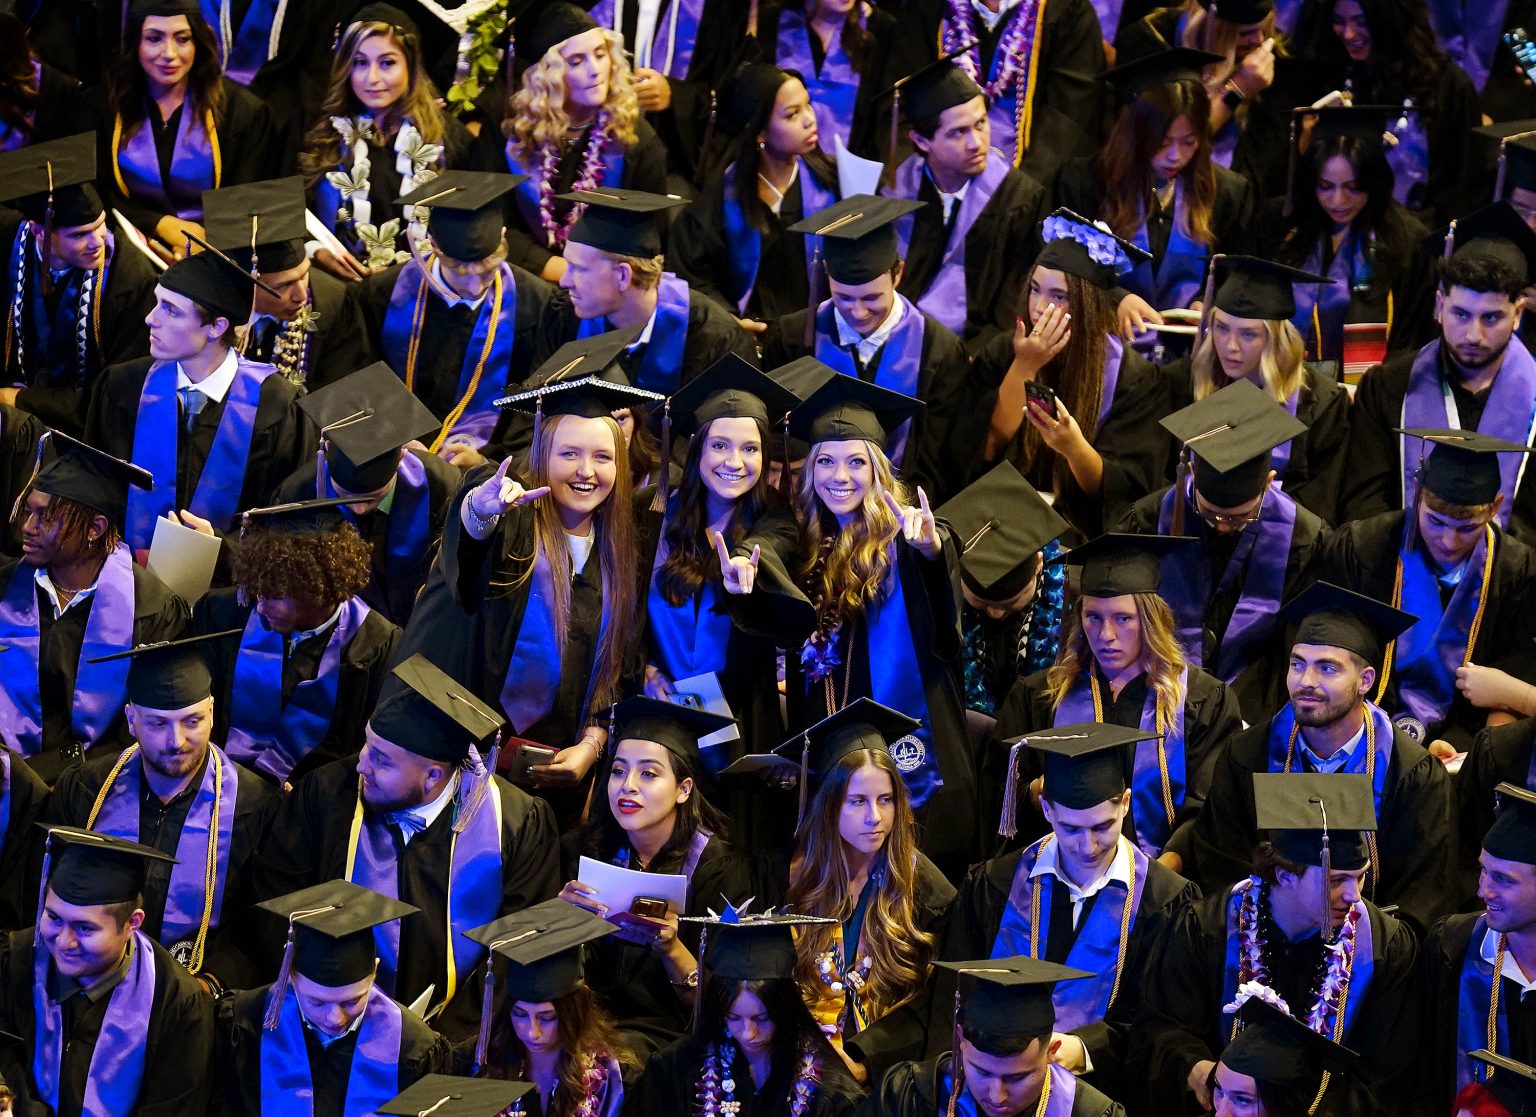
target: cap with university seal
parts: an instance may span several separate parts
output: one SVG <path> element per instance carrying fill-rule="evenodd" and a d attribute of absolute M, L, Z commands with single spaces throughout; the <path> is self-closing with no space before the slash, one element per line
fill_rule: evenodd
<path fill-rule="evenodd" d="M 921 723 L 905 714 L 867 698 L 859 698 L 776 747 L 773 754 L 793 763 L 800 763 L 811 783 L 818 783 L 845 755 L 862 750 L 871 750 L 891 754 L 893 745 L 920 728 Z"/>

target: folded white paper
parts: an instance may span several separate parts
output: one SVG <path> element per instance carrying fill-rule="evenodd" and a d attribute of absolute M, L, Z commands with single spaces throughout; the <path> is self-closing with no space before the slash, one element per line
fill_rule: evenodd
<path fill-rule="evenodd" d="M 672 702 L 718 715 L 735 718 L 734 714 L 723 694 L 723 689 L 717 675 L 711 671 L 698 675 L 674 681 Z M 739 726 L 732 725 L 699 739 L 699 747 L 703 750 L 740 738 Z"/>
<path fill-rule="evenodd" d="M 648 873 L 624 868 L 583 856 L 580 860 L 577 879 L 598 891 L 594 899 L 605 906 L 610 913 L 628 912 L 636 896 L 656 897 L 667 900 L 669 911 L 680 915 L 686 910 L 688 878 L 682 875 Z"/>
<path fill-rule="evenodd" d="M 148 569 L 191 606 L 210 589 L 222 542 L 217 537 L 205 535 L 166 517 L 159 517 L 156 522 L 147 564 Z"/>

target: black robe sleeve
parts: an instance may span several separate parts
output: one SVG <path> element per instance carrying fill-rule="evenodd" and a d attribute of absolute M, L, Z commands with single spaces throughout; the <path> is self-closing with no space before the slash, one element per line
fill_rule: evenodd
<path fill-rule="evenodd" d="M 966 347 L 972 356 L 999 333 L 1011 337 L 1016 317 L 1023 307 L 1026 282 L 1040 248 L 1039 226 L 1047 212 L 1046 187 L 1023 171 L 1011 171 L 977 219 L 966 238 L 964 255 L 967 293 L 967 320 L 964 336 Z"/>
<path fill-rule="evenodd" d="M 31 477 L 38 442 L 44 431 L 44 425 L 35 415 L 0 402 L 0 506 L 9 511 Z M 4 528 L 0 530 L 0 555 L 20 558 L 20 526 L 7 516 Z"/>
<path fill-rule="evenodd" d="M 1033 98 L 1033 123 L 1029 146 L 1020 168 L 1042 183 L 1052 181 L 1063 159 L 1094 152 L 1103 134 L 1103 97 L 1100 76 L 1105 66 L 1101 29 L 1094 9 L 1087 0 L 1056 0 L 1047 6 L 1037 44 L 1040 58 Z"/>
<path fill-rule="evenodd" d="M 1392 429 L 1401 426 L 1401 413 L 1409 375 L 1416 353 L 1395 355 L 1367 371 L 1359 383 L 1353 402 L 1338 514 L 1342 522 L 1402 508 L 1401 454 L 1399 441 Z"/>
<path fill-rule="evenodd" d="M 1476 862 L 1483 838 L 1496 818 L 1495 789 L 1499 783 L 1508 781 L 1522 787 L 1528 786 L 1533 744 L 1536 744 L 1536 718 L 1526 718 L 1500 726 L 1485 728 L 1477 734 L 1454 781 L 1459 832 L 1459 854 L 1465 876 L 1460 898 L 1465 899 L 1475 891 L 1478 868 Z"/>
<path fill-rule="evenodd" d="M 1283 478 L 1285 490 L 1298 502 L 1330 525 L 1338 522 L 1338 500 L 1350 430 L 1350 400 L 1347 391 L 1331 376 L 1308 365 L 1305 388 L 1307 432 L 1294 443 L 1291 463 Z M 1304 470 L 1296 469 L 1296 442 L 1304 444 Z"/>
<path fill-rule="evenodd" d="M 1243 730 L 1242 712 L 1233 690 L 1218 679 L 1197 668 L 1189 668 L 1189 691 L 1186 702 L 1186 789 L 1184 801 L 1165 849 L 1176 852 L 1181 848 L 1206 802 L 1217 765 L 1230 740 Z"/>
<path fill-rule="evenodd" d="M 305 383 L 308 390 L 313 391 L 325 386 L 370 363 L 369 342 L 360 306 L 350 293 L 354 286 L 318 268 L 312 268 L 309 273 L 314 309 L 318 317 Z"/>
<path fill-rule="evenodd" d="M 1421 932 L 1455 908 L 1456 834 L 1452 818 L 1452 785 L 1444 764 L 1402 733 L 1395 731 L 1392 764 L 1387 777 L 1387 789 L 1383 794 L 1378 836 L 1383 878 L 1376 890 L 1376 902 L 1381 905 L 1397 904 L 1400 917 Z"/>
<path fill-rule="evenodd" d="M 911 439 L 900 474 L 910 487 L 923 486 L 934 508 L 963 487 L 975 459 L 974 412 L 965 388 L 968 377 L 968 355 L 959 338 L 936 320 L 924 314 L 923 360 L 918 393 L 927 406 L 913 424 Z"/>
<path fill-rule="evenodd" d="M 36 834 L 33 824 L 44 817 L 49 794 L 48 788 L 21 757 L 10 755 L 10 778 L 6 791 L 10 798 L 7 819 L 0 851 L 0 932 L 29 926 L 35 919 L 40 869 L 40 854 L 36 853 Z"/>

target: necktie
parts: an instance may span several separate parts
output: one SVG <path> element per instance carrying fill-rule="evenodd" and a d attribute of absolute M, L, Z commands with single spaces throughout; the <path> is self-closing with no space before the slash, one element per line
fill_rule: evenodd
<path fill-rule="evenodd" d="M 188 386 L 178 389 L 183 415 L 184 430 L 190 432 L 195 425 L 198 415 L 208 402 L 208 397 L 193 387 Z"/>

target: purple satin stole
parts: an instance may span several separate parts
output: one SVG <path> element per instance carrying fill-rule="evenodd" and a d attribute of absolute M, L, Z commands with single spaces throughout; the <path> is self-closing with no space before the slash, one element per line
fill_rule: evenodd
<path fill-rule="evenodd" d="M 1374 804 L 1379 818 L 1392 751 L 1395 727 L 1386 712 L 1372 702 L 1366 701 L 1366 715 L 1372 718 L 1377 752 L 1373 785 Z M 1287 744 L 1295 723 L 1293 707 L 1288 702 L 1271 718 L 1267 760 L 1267 770 L 1272 773 L 1284 773 Z M 1367 757 L 1363 741 L 1339 772 L 1343 774 L 1366 774 Z M 1291 769 L 1294 774 L 1306 771 L 1301 756 L 1301 740 L 1297 741 Z M 1374 888 L 1375 882 L 1371 880 L 1370 887 Z"/>
<path fill-rule="evenodd" d="M 278 44 L 271 42 L 273 23 L 280 0 L 251 0 L 250 6 L 238 29 L 233 32 L 233 42 L 221 44 L 221 50 L 227 51 L 223 61 L 225 77 L 247 87 L 268 60 Z M 221 0 L 201 0 L 201 9 L 204 18 L 216 34 L 220 34 L 221 21 L 220 16 Z"/>
<path fill-rule="evenodd" d="M 1478 916 L 1473 926 L 1461 964 L 1457 1003 L 1456 1088 L 1458 1092 L 1469 1083 L 1482 1080 L 1476 1063 L 1469 1058 L 1470 1051 L 1488 1048 L 1487 1028 L 1494 976 L 1492 965 L 1481 957 L 1481 946 L 1487 931 L 1487 917 L 1485 913 Z M 1519 989 L 1505 989 L 1495 1027 L 1496 1054 L 1510 1055 L 1509 1022 L 1509 1004 L 1522 1005 Z"/>
<path fill-rule="evenodd" d="M 514 201 L 528 231 L 540 239 L 545 236 L 539 205 L 541 184 L 543 180 L 542 160 L 535 155 L 524 161 L 509 138 L 503 150 L 509 174 L 528 176 L 511 190 Z M 601 159 L 601 169 L 594 186 L 622 187 L 624 182 L 625 159 L 623 150 L 609 144 Z M 546 242 L 544 247 L 560 251 Z"/>
<path fill-rule="evenodd" d="M 218 927 L 231 848 L 238 782 L 236 766 L 220 749 L 211 746 L 204 772 L 175 847 L 178 863 L 172 866 L 165 901 L 160 939 L 165 946 L 196 936 L 206 901 L 206 871 L 213 813 L 215 766 L 222 770 L 221 802 L 217 833 L 211 836 L 218 849 L 210 927 Z M 133 756 L 125 763 L 90 828 L 97 832 L 136 842 L 140 840 L 140 803 L 142 796 L 142 758 L 135 744 Z"/>
<path fill-rule="evenodd" d="M 671 272 L 664 272 L 660 281 L 657 304 L 650 337 L 644 347 L 638 369 L 631 378 L 635 387 L 669 396 L 679 388 L 689 322 L 690 294 L 688 284 Z M 586 339 L 613 329 L 606 318 L 581 320 L 577 337 Z"/>
<path fill-rule="evenodd" d="M 393 501 L 388 514 L 386 541 L 388 583 L 378 588 L 393 601 L 402 590 L 409 589 L 412 596 L 424 580 L 420 569 L 433 542 L 430 531 L 431 495 L 425 466 L 415 453 L 407 451 L 402 456 L 397 470 Z M 347 505 L 341 505 L 340 510 L 344 518 L 356 525 L 357 518 Z M 325 496 L 338 496 L 327 473 L 325 479 Z"/>
<path fill-rule="evenodd" d="M 149 491 L 130 487 L 128 501 L 128 543 L 134 551 L 151 546 L 155 520 L 177 508 L 177 449 L 183 434 L 177 388 L 178 364 L 173 361 L 156 361 L 145 376 L 135 421 L 132 461 L 152 473 L 155 487 Z M 237 372 L 227 392 L 218 426 L 189 505 L 190 511 L 210 521 L 216 531 L 229 532 L 235 525 L 251 446 L 262 384 L 276 371 L 272 365 L 252 363 L 239 356 Z"/>
<path fill-rule="evenodd" d="M 136 597 L 131 552 L 121 545 L 108 555 L 98 577 L 80 650 L 71 720 L 71 735 L 85 747 L 95 742 L 120 714 L 127 696 L 128 658 L 97 664 L 92 659 L 132 648 Z M 0 604 L 0 644 L 5 645 L 4 686 L 0 686 L 0 740 L 26 758 L 43 750 L 41 697 L 39 687 L 40 623 L 35 568 L 20 562 L 14 569 Z"/>
<path fill-rule="evenodd" d="M 1183 183 L 1181 179 L 1175 186 L 1175 207 L 1167 241 L 1161 260 L 1145 260 L 1120 281 L 1122 286 L 1145 299 L 1157 309 L 1186 308 L 1201 295 L 1210 248 L 1191 237 L 1184 228 L 1187 218 Z M 1150 241 L 1144 219 L 1130 240 L 1139 248 L 1150 253 Z"/>
<path fill-rule="evenodd" d="M 901 711 L 922 724 L 890 745 L 890 753 L 908 789 L 913 807 L 922 807 L 935 792 L 944 786 L 943 773 L 939 770 L 924 686 L 914 672 L 918 658 L 896 554 L 892 554 L 888 593 L 866 606 L 871 697 L 877 702 Z M 892 548 L 906 544 L 893 542 Z"/>
<path fill-rule="evenodd" d="M 156 984 L 155 960 L 150 940 L 137 930 L 132 937 L 132 954 L 125 977 L 109 995 L 106 1012 L 91 1055 L 82 1112 L 83 1117 L 114 1117 L 135 1112 L 145 1067 L 145 1034 L 154 1004 Z M 34 1024 L 32 1074 L 39 1096 L 53 1112 L 58 1110 L 62 1060 L 65 1043 L 62 1007 L 48 993 L 50 955 L 34 937 L 33 952 L 33 992 Z"/>
<path fill-rule="evenodd" d="M 549 563 L 541 547 L 535 558 L 533 572 L 528 585 L 528 597 L 499 701 L 515 732 L 521 734 L 544 718 L 553 707 L 561 679 L 562 657 L 555 627 L 555 589 Z M 589 555 L 589 563 L 598 557 Z"/>
<path fill-rule="evenodd" d="M 841 137 L 845 148 L 849 143 L 861 76 L 842 45 L 840 26 L 826 49 L 821 67 L 816 67 L 809 36 L 814 33 L 807 25 L 803 6 L 787 6 L 781 11 L 777 32 L 775 65 L 800 74 L 810 96 L 810 102 L 818 124 L 819 147 L 830 156 L 835 152 L 834 137 Z"/>
<path fill-rule="evenodd" d="M 1430 0 L 1428 7 L 1435 33 L 1441 47 L 1452 60 L 1461 66 L 1479 92 L 1483 91 L 1501 45 L 1500 40 L 1508 7 L 1508 0 Z"/>
<path fill-rule="evenodd" d="M 468 392 L 487 339 L 493 310 L 497 310 L 497 331 L 473 395 L 448 434 L 477 447 L 486 444 L 500 415 L 493 401 L 503 395 L 514 347 L 517 300 L 516 281 L 510 265 L 503 263 L 498 267 L 503 281 L 500 303 L 494 307 L 489 287 L 478 309 L 473 331 L 465 349 L 455 393 L 456 402 Z M 397 275 L 381 329 L 381 342 L 386 361 L 402 374 L 407 367 L 414 313 L 424 275 L 419 264 L 414 258 L 403 265 Z"/>
<path fill-rule="evenodd" d="M 1112 409 L 1114 399 L 1118 386 L 1118 378 L 1124 355 L 1124 344 L 1117 334 L 1106 334 L 1106 353 L 1104 374 L 1101 389 L 1101 403 L 1094 431 L 1095 437 L 1102 431 Z"/>
<path fill-rule="evenodd" d="M 1168 818 L 1162 792 L 1162 773 L 1158 758 L 1158 740 L 1146 740 L 1135 744 L 1131 787 L 1136 843 L 1149 856 L 1158 856 L 1171 835 L 1171 824 Z M 1163 745 L 1167 763 L 1169 790 L 1176 813 L 1182 807 L 1186 793 L 1185 706 L 1180 702 L 1172 725 L 1168 726 Z M 1095 721 L 1090 687 L 1084 674 L 1056 709 L 1052 725 L 1071 725 Z M 1157 732 L 1156 692 L 1149 686 L 1138 725 L 1144 732 Z M 1188 695 L 1188 666 L 1180 674 L 1180 694 Z"/>
<path fill-rule="evenodd" d="M 877 386 L 916 397 L 922 370 L 921 365 L 925 326 L 923 316 L 909 300 L 897 294 L 904 306 L 903 316 L 879 352 L 872 382 Z M 833 302 L 829 299 L 821 303 L 816 314 L 816 335 L 813 356 L 836 371 L 857 377 L 858 371 L 851 354 L 837 342 L 839 337 Z M 886 453 L 893 466 L 900 467 L 910 434 L 912 420 L 907 420 L 889 437 Z"/>
<path fill-rule="evenodd" d="M 1111 994 L 1118 976 L 1116 968 L 1126 891 L 1123 884 L 1111 881 L 1098 895 L 1090 910 L 1083 916 L 1063 964 L 1092 973 L 1092 978 L 1058 984 L 1053 994 L 1057 1031 L 1069 1031 L 1102 1021 L 1108 1011 Z M 1039 879 L 1038 899 L 1041 942 L 1036 943 L 1031 919 L 1037 884 L 1031 877 L 1047 836 L 1032 844 L 1020 858 L 990 957 L 1003 958 L 1019 955 L 1046 958 L 1054 889 L 1049 873 Z M 1130 895 L 1131 915 L 1126 934 L 1132 933 L 1148 874 L 1148 857 L 1133 845 L 1129 846 L 1134 869 L 1134 889 Z"/>
<path fill-rule="evenodd" d="M 1529 446 L 1536 435 L 1536 361 L 1517 334 L 1510 338 L 1505 358 L 1488 394 L 1477 430 L 1482 433 Z M 1413 362 L 1401 414 L 1402 428 L 1462 428 L 1453 397 L 1441 374 L 1439 362 L 1440 341 L 1423 346 Z M 1498 514 L 1500 526 L 1507 531 L 1516 495 L 1527 464 L 1527 454 L 1499 453 L 1501 491 L 1507 496 Z M 1417 473 L 1421 459 L 1427 451 L 1420 439 L 1406 435 L 1401 436 L 1401 464 L 1403 476 L 1403 508 L 1412 508 L 1417 494 Z"/>
<path fill-rule="evenodd" d="M 13 784 L 12 779 L 12 751 L 8 748 L 0 745 L 0 855 L 4 852 L 6 835 L 8 834 L 12 801 Z"/>
<path fill-rule="evenodd" d="M 1278 610 L 1284 594 L 1285 573 L 1296 519 L 1296 503 L 1273 482 L 1261 505 L 1260 520 L 1245 527 L 1217 587 L 1210 586 L 1209 566 L 1202 548 L 1187 548 L 1163 558 L 1159 590 L 1173 610 L 1189 663 L 1204 667 L 1230 685 L 1249 664 L 1255 647 L 1275 631 Z M 1224 633 L 1215 634 L 1218 648 L 1215 664 L 1204 664 L 1204 613 L 1213 598 L 1240 580 L 1243 588 Z M 1189 514 L 1194 510 L 1191 480 L 1186 480 L 1183 493 L 1170 486 L 1159 509 L 1158 535 L 1170 535 L 1175 499 L 1186 500 Z"/>
<path fill-rule="evenodd" d="M 501 797 L 493 783 L 465 831 L 452 835 L 445 912 L 422 911 L 422 918 L 445 920 L 452 957 L 446 959 L 447 983 L 436 991 L 438 1006 L 447 1004 L 455 995 L 459 975 L 467 974 L 487 957 L 487 949 L 463 934 L 498 917 L 502 896 Z M 399 868 L 393 835 L 383 816 L 366 808 L 358 794 L 353 821 L 353 848 L 348 852 L 347 879 L 394 899 L 399 899 Z M 400 920 L 392 920 L 374 928 L 380 957 L 379 984 L 393 996 L 400 952 Z M 453 802 L 444 809 L 452 816 L 460 807 Z M 413 999 L 421 990 L 408 990 Z"/>
<path fill-rule="evenodd" d="M 398 1082 L 403 1020 L 401 1007 L 376 985 L 370 987 L 349 1071 L 342 1117 L 369 1117 L 396 1096 L 404 1084 Z M 261 1117 L 314 1117 L 314 1088 L 302 1016 L 292 986 L 285 991 L 277 1029 L 260 1034 Z"/>
<path fill-rule="evenodd" d="M 748 223 L 735 192 L 735 163 L 726 169 L 723 190 L 723 226 L 727 252 L 726 266 L 730 277 L 729 297 L 733 300 L 738 314 L 745 314 L 756 285 L 762 247 L 762 235 Z M 834 204 L 836 192 L 820 182 L 802 159 L 799 164 L 796 182 L 800 186 L 803 214 L 813 214 Z M 804 243 L 808 285 L 814 290 L 817 267 L 815 263 L 820 239 L 810 234 L 801 234 Z"/>
<path fill-rule="evenodd" d="M 1397 143 L 1386 148 L 1386 156 L 1394 176 L 1393 196 L 1399 203 L 1412 209 L 1420 208 L 1428 204 L 1427 194 L 1429 171 L 1429 139 L 1423 118 L 1417 109 L 1407 109 L 1395 118 L 1389 115 L 1388 132 L 1396 137 Z"/>
<path fill-rule="evenodd" d="M 916 306 L 960 336 L 964 337 L 968 318 L 965 260 L 966 240 L 976 221 L 1006 178 L 1011 166 L 995 148 L 989 150 L 984 170 L 970 181 L 943 252 L 940 267 L 927 288 L 916 300 Z M 888 192 L 891 196 L 914 200 L 918 198 L 925 173 L 925 162 L 920 155 L 913 154 L 897 169 L 893 188 Z M 898 220 L 897 232 L 902 258 L 906 257 L 914 219 L 912 214 Z"/>
<path fill-rule="evenodd" d="M 342 654 L 371 610 L 359 597 L 344 602 L 323 650 L 315 678 L 298 682 L 285 702 L 282 697 L 285 636 L 267 627 L 256 609 L 251 611 L 239 648 L 231 690 L 231 706 L 226 748 L 232 758 L 281 782 L 287 779 L 297 763 L 321 742 L 329 728 L 335 712 Z"/>
<path fill-rule="evenodd" d="M 1291 320 L 1304 339 L 1311 339 L 1311 354 L 1317 360 L 1335 360 L 1342 357 L 1344 330 L 1354 298 L 1355 272 L 1363 263 L 1360 245 L 1355 235 L 1351 232 L 1340 251 L 1334 253 L 1326 272 L 1321 272 L 1322 245 L 1315 248 L 1302 266 L 1315 274 L 1322 273 L 1334 281 L 1330 284 L 1296 283 L 1292 285 L 1296 311 Z"/>
<path fill-rule="evenodd" d="M 1405 512 L 1405 541 L 1400 551 L 1402 574 L 1401 608 L 1420 619 L 1397 639 L 1393 675 L 1399 712 L 1410 714 L 1426 727 L 1443 719 L 1456 695 L 1455 678 L 1467 652 L 1472 623 L 1484 592 L 1483 571 L 1487 545 L 1486 532 L 1478 541 L 1448 602 L 1442 610 L 1439 583 L 1418 534 L 1414 515 Z"/>
<path fill-rule="evenodd" d="M 1124 0 L 1092 0 L 1092 5 L 1097 16 L 1101 30 L 1102 37 L 1110 43 L 1114 43 L 1118 29 Z"/>
<path fill-rule="evenodd" d="M 202 222 L 202 190 L 216 187 L 212 139 L 206 131 L 204 110 L 189 98 L 182 104 L 170 169 L 170 182 L 162 182 L 159 159 L 151 125 L 144 120 L 129 134 L 119 150 L 119 168 L 130 196 L 183 220 Z M 148 111 L 157 112 L 157 107 L 150 105 Z"/>
<path fill-rule="evenodd" d="M 648 54 L 643 54 L 636 43 L 626 43 L 636 65 L 646 65 L 671 79 L 682 80 L 688 77 L 694 47 L 697 36 L 704 0 L 667 0 L 658 15 Z M 595 22 L 622 35 L 623 31 L 616 16 L 616 0 L 600 0 L 588 13 Z M 624 0 L 638 6 L 640 0 Z"/>

